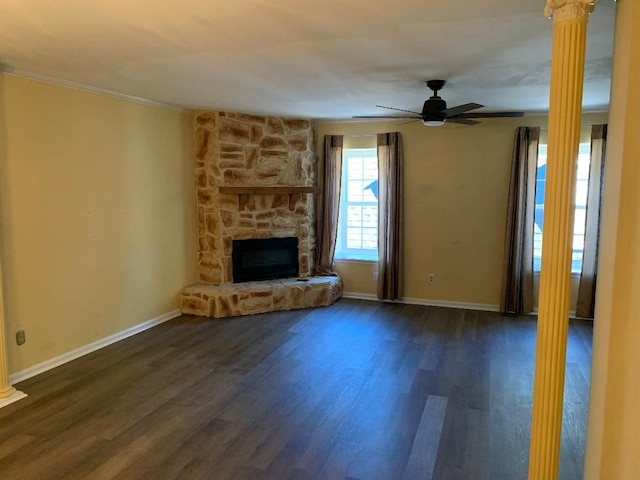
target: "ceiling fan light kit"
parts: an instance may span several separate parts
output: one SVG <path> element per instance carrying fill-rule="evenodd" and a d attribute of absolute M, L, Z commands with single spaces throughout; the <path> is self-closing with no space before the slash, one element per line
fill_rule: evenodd
<path fill-rule="evenodd" d="M 416 121 L 420 119 L 425 126 L 442 126 L 447 122 L 468 125 L 476 125 L 480 123 L 476 118 L 495 118 L 518 117 L 524 116 L 524 112 L 518 112 L 514 111 L 506 112 L 485 112 L 467 113 L 473 110 L 483 108 L 483 105 L 476 103 L 469 103 L 450 108 L 447 108 L 446 102 L 438 95 L 438 91 L 444 87 L 446 81 L 442 80 L 428 80 L 426 83 L 428 88 L 433 91 L 433 95 L 426 100 L 423 105 L 422 111 L 418 112 L 379 105 L 376 107 L 389 109 L 408 113 L 413 115 L 375 116 L 357 116 L 352 118 L 412 119 Z"/>
<path fill-rule="evenodd" d="M 428 119 L 423 119 L 422 121 L 425 126 L 429 126 L 431 127 L 436 126 L 440 126 L 444 125 L 445 121 L 444 119 L 440 120 Z"/>

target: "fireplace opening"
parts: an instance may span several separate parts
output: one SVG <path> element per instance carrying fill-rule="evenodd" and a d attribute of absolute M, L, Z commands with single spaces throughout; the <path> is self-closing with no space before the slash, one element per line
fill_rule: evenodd
<path fill-rule="evenodd" d="M 298 238 L 294 237 L 280 238 L 234 240 L 232 246 L 232 270 L 234 283 L 252 281 L 285 278 L 298 276 L 299 271 L 298 250 Z"/>

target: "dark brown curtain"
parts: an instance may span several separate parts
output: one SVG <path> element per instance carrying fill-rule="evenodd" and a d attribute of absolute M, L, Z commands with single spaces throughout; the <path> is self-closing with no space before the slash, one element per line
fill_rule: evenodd
<path fill-rule="evenodd" d="M 340 196 L 342 165 L 343 135 L 325 135 L 324 140 L 323 154 L 318 166 L 318 190 L 316 196 L 316 260 L 315 273 L 319 275 L 335 275 L 333 265 L 336 242 Z"/>
<path fill-rule="evenodd" d="M 535 208 L 535 195 L 539 133 L 539 127 L 518 127 L 516 134 L 511 171 L 507 215 L 504 269 L 502 295 L 500 309 L 501 313 L 512 313 L 519 314 L 532 312 L 534 307 L 533 294 L 533 235 Z"/>
<path fill-rule="evenodd" d="M 607 125 L 592 125 L 590 170 L 586 210 L 585 240 L 584 245 L 582 270 L 579 285 L 576 313 L 576 317 L 589 318 L 594 318 L 595 295 L 597 271 L 601 205 L 606 147 Z"/>
<path fill-rule="evenodd" d="M 395 301 L 401 298 L 402 234 L 402 214 L 403 210 L 402 187 L 403 162 L 401 137 L 398 132 L 377 134 L 378 175 L 379 179 L 378 189 L 378 274 L 377 295 L 380 300 Z"/>

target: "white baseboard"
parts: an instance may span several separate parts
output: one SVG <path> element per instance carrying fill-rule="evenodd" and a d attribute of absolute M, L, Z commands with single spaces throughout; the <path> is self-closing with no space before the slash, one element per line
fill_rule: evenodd
<path fill-rule="evenodd" d="M 495 312 L 499 312 L 499 305 L 463 302 L 459 302 L 435 300 L 410 298 L 402 298 L 401 302 L 409 304 L 431 306 L 461 309 L 482 311 Z"/>
<path fill-rule="evenodd" d="M 180 309 L 177 309 L 172 311 L 102 339 L 51 359 L 10 375 L 9 380 L 12 385 L 20 382 L 88 354 L 124 339 L 144 331 L 181 315 Z"/>
<path fill-rule="evenodd" d="M 569 319 L 574 320 L 589 320 L 593 321 L 593 318 L 589 318 L 579 317 L 576 316 L 576 311 L 574 310 L 570 310 L 568 316 Z M 529 314 L 534 315 L 538 315 L 539 312 L 537 307 L 535 307 L 533 311 Z"/>
<path fill-rule="evenodd" d="M 499 312 L 499 305 L 462 302 L 456 302 L 436 300 L 422 299 L 403 297 L 399 303 L 450 308 L 461 309 L 495 312 Z M 375 294 L 370 294 L 351 292 L 343 292 L 342 297 L 344 298 L 375 301 L 379 301 Z"/>
<path fill-rule="evenodd" d="M 373 294 L 369 294 L 352 292 L 343 292 L 342 294 L 342 298 L 354 299 L 363 300 L 378 301 L 377 295 Z"/>

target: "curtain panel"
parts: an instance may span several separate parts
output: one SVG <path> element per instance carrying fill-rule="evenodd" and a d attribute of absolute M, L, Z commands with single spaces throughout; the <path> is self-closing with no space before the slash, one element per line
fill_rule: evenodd
<path fill-rule="evenodd" d="M 319 160 L 316 201 L 316 258 L 315 273 L 319 275 L 336 275 L 333 266 L 336 243 L 340 197 L 342 165 L 343 135 L 324 135 L 323 157 Z"/>
<path fill-rule="evenodd" d="M 377 295 L 380 300 L 396 301 L 401 298 L 402 258 L 403 202 L 402 196 L 403 192 L 403 163 L 402 146 L 400 132 L 377 134 L 378 174 L 379 179 L 378 218 L 378 272 Z"/>
<path fill-rule="evenodd" d="M 604 183 L 604 170 L 606 149 L 607 125 L 592 125 L 590 170 L 587 196 L 586 213 L 585 236 L 582 267 L 579 285 L 576 312 L 576 317 L 589 318 L 594 318 L 595 295 L 597 272 L 600 222 L 600 215 L 602 203 L 602 191 Z"/>
<path fill-rule="evenodd" d="M 533 235 L 535 208 L 535 197 L 538 149 L 540 127 L 519 127 L 516 132 L 511 171 L 507 211 L 507 219 L 505 235 L 505 253 L 502 291 L 500 309 L 501 313 L 510 313 L 519 314 L 532 312 L 534 307 L 533 292 Z"/>

